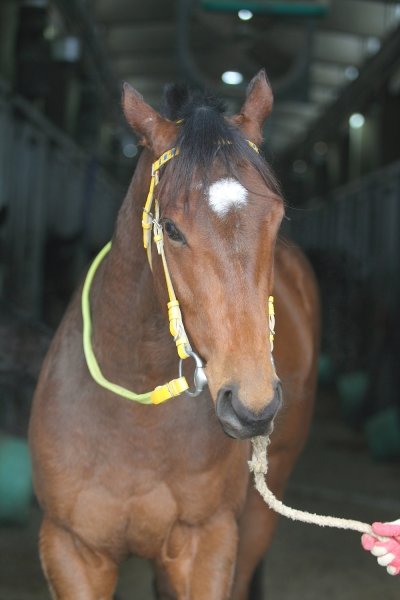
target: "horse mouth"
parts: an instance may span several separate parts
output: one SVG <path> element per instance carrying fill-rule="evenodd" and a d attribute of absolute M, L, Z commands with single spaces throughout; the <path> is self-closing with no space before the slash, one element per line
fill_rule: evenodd
<path fill-rule="evenodd" d="M 236 424 L 231 421 L 223 420 L 219 419 L 222 428 L 225 434 L 231 438 L 243 440 L 258 436 L 268 436 L 272 433 L 273 429 L 273 423 L 261 424 L 256 427 L 254 426 L 248 426 L 241 424 L 239 420 Z"/>

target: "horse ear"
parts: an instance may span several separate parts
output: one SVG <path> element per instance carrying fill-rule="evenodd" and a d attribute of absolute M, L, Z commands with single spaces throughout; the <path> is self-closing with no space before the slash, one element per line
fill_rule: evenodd
<path fill-rule="evenodd" d="M 162 116 L 143 100 L 143 96 L 125 81 L 123 88 L 122 106 L 124 114 L 127 121 L 137 135 L 141 138 L 140 143 L 152 150 L 158 155 L 165 151 L 176 136 L 177 129 L 175 124 Z"/>
<path fill-rule="evenodd" d="M 262 130 L 264 123 L 272 111 L 273 101 L 273 94 L 267 77 L 264 68 L 258 72 L 258 73 L 250 82 L 248 86 L 245 101 L 239 113 L 232 118 L 233 122 L 242 130 L 246 137 L 258 144 L 262 142 Z"/>

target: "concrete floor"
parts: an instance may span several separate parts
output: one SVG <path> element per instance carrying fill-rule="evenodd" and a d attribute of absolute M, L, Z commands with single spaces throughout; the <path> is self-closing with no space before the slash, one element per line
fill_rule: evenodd
<path fill-rule="evenodd" d="M 370 458 L 362 436 L 348 429 L 340 420 L 333 395 L 325 394 L 319 400 L 317 413 L 309 443 L 296 469 L 286 496 L 286 504 L 314 512 L 359 519 L 367 522 L 391 520 L 400 517 L 400 488 L 399 463 L 376 463 Z M 282 518 L 274 543 L 267 558 L 265 571 L 266 599 L 275 600 L 400 600 L 400 577 L 390 577 L 383 568 L 377 566 L 374 559 L 361 550 L 358 533 L 322 529 L 314 526 L 298 524 Z M 11 528 L 0 529 L 0 600 L 50 600 L 40 568 L 36 545 L 40 515 L 38 509 L 33 509 L 29 526 L 23 529 Z M 150 568 L 145 561 L 131 558 L 122 569 L 118 591 L 118 600 L 152 600 Z"/>

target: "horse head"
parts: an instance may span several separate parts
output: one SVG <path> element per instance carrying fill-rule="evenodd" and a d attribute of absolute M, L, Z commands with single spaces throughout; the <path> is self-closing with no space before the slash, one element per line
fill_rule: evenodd
<path fill-rule="evenodd" d="M 272 91 L 262 70 L 251 82 L 241 112 L 230 118 L 224 116 L 220 103 L 203 94 L 191 94 L 181 88 L 170 88 L 167 94 L 167 116 L 163 116 L 151 108 L 135 90 L 125 86 L 123 106 L 127 120 L 155 160 L 169 148 L 176 147 L 180 154 L 162 167 L 157 192 L 160 214 L 159 219 L 164 231 L 166 258 L 176 294 L 180 302 L 185 326 L 192 346 L 205 362 L 208 382 L 218 417 L 225 433 L 236 438 L 245 438 L 270 432 L 273 420 L 281 404 L 281 387 L 275 370 L 270 343 L 267 300 L 272 291 L 274 248 L 284 209 L 279 189 L 267 164 L 256 149 L 262 141 L 262 127 L 272 108 Z M 154 256 L 153 267 L 155 287 L 161 301 L 165 302 L 165 282 L 159 260 Z"/>

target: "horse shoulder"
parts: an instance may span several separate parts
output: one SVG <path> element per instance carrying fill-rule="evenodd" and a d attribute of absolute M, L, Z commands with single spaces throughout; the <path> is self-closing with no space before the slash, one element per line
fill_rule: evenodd
<path fill-rule="evenodd" d="M 301 251 L 291 242 L 279 242 L 276 249 L 275 266 L 276 328 L 274 354 L 278 376 L 281 380 L 283 391 L 283 407 L 277 418 L 276 426 L 272 441 L 271 453 L 283 451 L 296 456 L 305 443 L 310 425 L 314 403 L 319 345 L 320 312 L 318 290 L 314 274 L 308 261 Z"/>
<path fill-rule="evenodd" d="M 318 349 L 320 313 L 318 289 L 314 274 L 310 264 L 299 248 L 292 243 L 279 242 L 276 249 L 274 291 L 276 299 L 276 325 L 275 348 L 276 361 L 278 366 L 278 374 L 291 372 L 293 377 L 295 371 L 299 370 L 303 376 L 312 371 L 315 364 Z"/>

